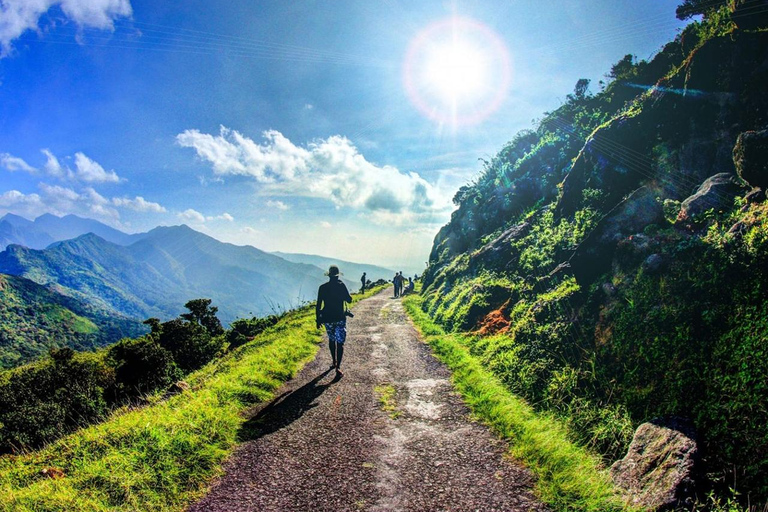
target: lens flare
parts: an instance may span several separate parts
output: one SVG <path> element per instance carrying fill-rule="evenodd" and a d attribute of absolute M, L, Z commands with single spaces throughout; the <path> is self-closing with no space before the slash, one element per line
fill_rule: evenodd
<path fill-rule="evenodd" d="M 458 17 L 452 17 L 431 24 L 416 35 L 409 45 L 403 65 L 403 80 L 405 89 L 412 104 L 425 116 L 441 124 L 449 124 L 454 127 L 481 123 L 497 110 L 505 98 L 511 77 L 511 67 L 509 53 L 498 35 L 488 27 L 474 20 Z"/>

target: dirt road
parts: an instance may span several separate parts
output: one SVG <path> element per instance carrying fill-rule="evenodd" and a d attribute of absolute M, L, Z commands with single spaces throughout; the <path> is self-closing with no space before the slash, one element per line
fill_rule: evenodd
<path fill-rule="evenodd" d="M 393 299 L 391 288 L 356 305 L 354 318 L 348 322 L 348 334 L 343 363 L 344 377 L 335 381 L 326 342 L 315 359 L 279 392 L 275 401 L 255 409 L 241 432 L 242 443 L 226 463 L 224 476 L 213 484 L 210 494 L 189 509 L 194 512 L 213 511 L 276 511 L 545 511 L 530 492 L 532 481 L 527 472 L 504 457 L 505 446 L 483 426 L 469 419 L 469 411 L 449 385 L 450 372 L 432 356 L 405 314 L 399 299 Z M 387 411 L 379 398 L 390 395 Z"/>

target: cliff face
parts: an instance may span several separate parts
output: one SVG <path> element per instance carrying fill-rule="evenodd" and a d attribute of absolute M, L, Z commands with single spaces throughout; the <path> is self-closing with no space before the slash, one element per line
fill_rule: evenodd
<path fill-rule="evenodd" d="M 457 210 L 435 239 L 423 290 L 427 311 L 446 327 L 478 333 L 471 348 L 511 389 L 568 420 L 581 439 L 614 460 L 625 450 L 634 426 L 655 416 L 676 415 L 693 419 L 707 451 L 708 471 L 723 476 L 734 471 L 739 487 L 764 499 L 768 494 L 768 362 L 768 207 L 762 190 L 768 178 L 768 32 L 744 23 L 736 25 L 725 10 L 688 28 L 651 61 L 613 67 L 614 80 L 597 95 L 573 93 L 562 107 L 546 115 L 536 129 L 519 134 L 487 163 L 479 179 L 456 194 Z"/>

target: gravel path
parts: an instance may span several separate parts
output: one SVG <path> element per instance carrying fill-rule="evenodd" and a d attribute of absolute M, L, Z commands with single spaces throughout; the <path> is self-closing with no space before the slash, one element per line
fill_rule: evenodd
<path fill-rule="evenodd" d="M 282 388 L 275 400 L 252 410 L 241 434 L 243 441 L 225 464 L 225 473 L 213 486 L 208 495 L 188 509 L 193 512 L 212 511 L 260 511 L 546 511 L 545 507 L 536 501 L 531 492 L 532 479 L 527 472 L 504 456 L 506 446 L 483 426 L 471 420 L 467 408 L 450 386 L 450 371 L 433 357 L 406 316 L 399 300 L 391 298 L 391 288 L 356 305 L 354 319 L 350 319 L 343 364 L 344 378 L 334 380 L 327 344 L 322 346 L 318 357 Z M 384 390 L 394 391 L 392 411 L 384 411 L 379 397 Z"/>

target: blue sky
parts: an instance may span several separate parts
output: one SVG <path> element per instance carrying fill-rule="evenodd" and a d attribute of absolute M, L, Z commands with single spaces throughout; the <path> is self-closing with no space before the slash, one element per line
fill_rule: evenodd
<path fill-rule="evenodd" d="M 187 224 L 224 241 L 289 252 L 307 252 L 356 261 L 414 268 L 426 261 L 434 234 L 450 218 L 452 194 L 481 170 L 480 158 L 489 158 L 520 129 L 528 128 L 544 111 L 558 107 L 580 77 L 591 79 L 593 91 L 613 63 L 628 53 L 648 59 L 684 25 L 673 16 L 678 1 L 469 1 L 337 0 L 333 2 L 253 0 L 162 2 L 138 0 L 0 0 L 0 215 L 10 211 L 31 218 L 46 212 L 93 217 L 129 232 L 147 230 L 158 225 Z M 473 60 L 489 64 L 458 77 L 438 74 L 433 63 L 446 44 L 439 40 L 444 26 L 472 44 Z M 419 84 L 409 94 L 404 72 Z M 454 111 L 446 97 L 461 93 Z M 467 76 L 482 76 L 475 85 L 464 83 Z M 483 116 L 462 116 L 462 108 Z M 454 79 L 456 88 L 443 88 Z"/>

